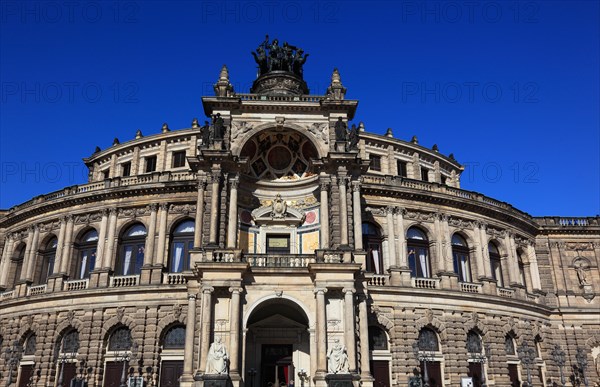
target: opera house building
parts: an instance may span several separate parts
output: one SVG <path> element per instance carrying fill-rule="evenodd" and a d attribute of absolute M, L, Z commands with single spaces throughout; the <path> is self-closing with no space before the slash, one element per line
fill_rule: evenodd
<path fill-rule="evenodd" d="M 359 101 L 348 99 L 338 71 L 334 70 L 325 95 L 311 95 L 302 74 L 307 56 L 301 48 L 267 39 L 253 53 L 259 74 L 247 94 L 233 89 L 227 68 L 215 69 L 214 96 L 202 97 L 203 119 L 190 119 L 191 127 L 173 130 L 165 124 L 157 135 L 138 134 L 85 157 L 89 182 L 35 197 L 0 213 L 0 384 L 4 387 L 145 387 L 246 387 L 525 386 L 600 386 L 600 217 L 533 217 L 509 204 L 460 187 L 462 166 L 454 157 L 420 145 L 416 137 L 409 141 L 368 132 L 356 116 Z"/>

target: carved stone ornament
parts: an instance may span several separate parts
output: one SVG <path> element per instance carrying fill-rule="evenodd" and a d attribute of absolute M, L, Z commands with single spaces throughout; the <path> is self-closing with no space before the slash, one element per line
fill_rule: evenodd
<path fill-rule="evenodd" d="M 123 307 L 118 307 L 116 313 L 117 320 L 121 322 L 124 316 L 125 312 L 125 308 Z"/>
<path fill-rule="evenodd" d="M 245 121 L 233 121 L 231 127 L 231 143 L 235 142 L 238 137 L 248 132 L 254 128 L 254 125 Z"/>
<path fill-rule="evenodd" d="M 102 215 L 99 211 L 94 213 L 89 213 L 75 216 L 74 221 L 75 224 L 84 224 L 88 225 L 91 223 L 98 222 L 102 219 Z"/>
<path fill-rule="evenodd" d="M 188 215 L 191 213 L 195 213 L 196 209 L 196 206 L 191 204 L 186 204 L 180 205 L 172 204 L 169 209 L 169 213 L 178 214 L 183 214 Z"/>
<path fill-rule="evenodd" d="M 319 123 L 314 123 L 312 124 L 307 126 L 307 130 L 325 143 L 325 144 L 329 144 L 328 124 L 326 123 L 317 124 Z"/>
<path fill-rule="evenodd" d="M 583 242 L 581 243 L 567 242 L 565 246 L 567 250 L 584 251 L 589 250 L 593 250 L 593 246 L 592 243 Z"/>
<path fill-rule="evenodd" d="M 264 205 L 261 207 L 252 211 L 252 215 L 253 219 L 257 225 L 265 224 L 284 223 L 282 224 L 299 225 L 304 223 L 305 213 L 289 206 L 285 200 L 278 194 L 277 195 L 270 205 Z"/>
<path fill-rule="evenodd" d="M 67 320 L 68 320 L 70 325 L 72 325 L 72 321 L 73 321 L 75 314 L 73 310 L 70 310 L 67 314 Z"/>
<path fill-rule="evenodd" d="M 174 319 L 180 320 L 183 308 L 181 304 L 176 303 L 176 304 L 173 305 L 173 316 L 176 318 Z"/>
<path fill-rule="evenodd" d="M 140 208 L 131 208 L 119 209 L 119 215 L 120 217 L 131 218 L 135 219 L 139 216 L 142 216 L 146 214 L 146 210 L 145 206 Z"/>

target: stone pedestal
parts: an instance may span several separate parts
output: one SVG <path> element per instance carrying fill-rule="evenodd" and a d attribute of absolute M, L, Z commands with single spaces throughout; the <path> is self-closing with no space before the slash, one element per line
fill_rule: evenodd
<path fill-rule="evenodd" d="M 202 383 L 204 387 L 231 387 L 231 381 L 229 377 L 229 375 L 203 375 L 202 379 Z"/>
<path fill-rule="evenodd" d="M 350 374 L 328 374 L 325 378 L 328 387 L 353 387 L 353 376 Z"/>
<path fill-rule="evenodd" d="M 110 276 L 110 270 L 105 268 L 96 269 L 90 273 L 90 277 L 89 286 L 91 288 L 104 288 L 109 286 Z"/>

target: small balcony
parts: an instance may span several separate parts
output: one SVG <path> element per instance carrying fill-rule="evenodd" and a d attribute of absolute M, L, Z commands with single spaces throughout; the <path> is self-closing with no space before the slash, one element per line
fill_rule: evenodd
<path fill-rule="evenodd" d="M 252 267 L 263 267 L 270 268 L 268 267 L 281 268 L 300 268 L 307 267 L 311 263 L 316 263 L 315 254 L 305 254 L 301 255 L 297 254 L 244 254 L 244 260 Z"/>

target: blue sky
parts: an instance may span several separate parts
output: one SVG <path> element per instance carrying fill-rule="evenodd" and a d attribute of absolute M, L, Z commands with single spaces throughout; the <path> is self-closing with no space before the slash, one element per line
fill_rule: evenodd
<path fill-rule="evenodd" d="M 7 208 L 43 193 L 86 182 L 86 171 L 80 159 L 91 155 L 96 145 L 106 149 L 117 136 L 122 142 L 133 138 L 138 128 L 146 135 L 158 133 L 164 121 L 173 129 L 189 127 L 194 116 L 203 119 L 201 95 L 211 95 L 221 66 L 227 63 L 236 92 L 248 92 L 257 70 L 250 54 L 267 34 L 300 47 L 310 54 L 305 67 L 305 78 L 313 94 L 324 94 L 333 68 L 338 66 L 349 98 L 360 100 L 355 122 L 363 121 L 368 132 L 384 133 L 389 126 L 397 138 L 408 140 L 416 134 L 420 144 L 429 147 L 437 143 L 442 154 L 452 153 L 465 167 L 461 187 L 507 202 L 531 215 L 592 216 L 600 213 L 600 41 L 600 9 L 597 1 L 325 1 L 213 1 L 185 2 L 133 1 L 25 2 L 4 0 L 0 4 L 0 208 Z"/>

